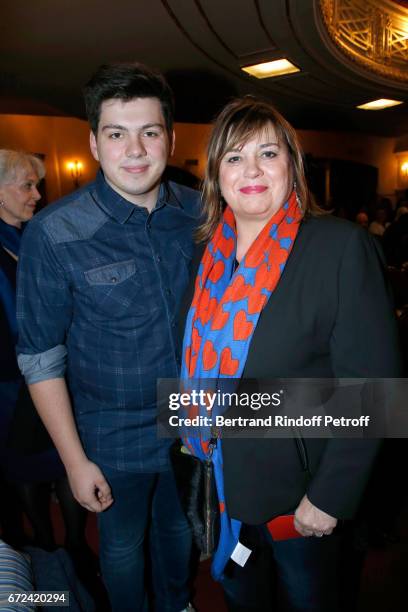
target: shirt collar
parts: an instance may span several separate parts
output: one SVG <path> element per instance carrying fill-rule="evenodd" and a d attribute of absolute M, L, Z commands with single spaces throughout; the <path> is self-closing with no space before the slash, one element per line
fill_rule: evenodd
<path fill-rule="evenodd" d="M 108 184 L 101 169 L 97 172 L 96 183 L 96 196 L 98 204 L 106 213 L 117 221 L 122 224 L 126 223 L 132 214 L 143 212 L 145 208 L 134 204 L 125 199 Z M 156 204 L 156 208 L 166 205 L 182 208 L 181 203 L 169 182 L 164 182 L 160 184 L 158 199 Z"/>
<path fill-rule="evenodd" d="M 170 181 L 166 181 L 161 183 L 159 193 L 158 201 L 156 206 L 163 205 L 168 205 L 179 208 L 183 208 L 182 204 L 180 200 L 172 187 L 172 183 Z"/>

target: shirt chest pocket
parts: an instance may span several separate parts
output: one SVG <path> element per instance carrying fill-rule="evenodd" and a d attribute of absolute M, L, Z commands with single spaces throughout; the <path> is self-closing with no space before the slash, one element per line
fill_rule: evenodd
<path fill-rule="evenodd" d="M 145 301 L 142 294 L 142 288 L 135 260 L 126 260 L 128 261 L 118 262 L 91 269 L 84 272 L 86 282 L 95 312 L 108 318 L 115 318 L 127 316 L 133 316 L 139 313 L 145 312 Z"/>

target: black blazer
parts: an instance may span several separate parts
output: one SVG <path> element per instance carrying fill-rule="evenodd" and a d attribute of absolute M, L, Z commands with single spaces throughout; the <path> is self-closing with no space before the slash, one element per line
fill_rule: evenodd
<path fill-rule="evenodd" d="M 302 222 L 293 248 L 279 283 L 262 312 L 253 336 L 242 378 L 319 378 L 342 377 L 354 378 L 397 377 L 402 375 L 395 320 L 384 272 L 383 259 L 376 242 L 365 230 L 354 224 L 329 216 L 307 218 Z M 223 452 L 226 504 L 230 515 L 249 524 L 263 523 L 278 515 L 294 511 L 305 493 L 313 504 L 333 516 L 343 519 L 352 517 L 358 505 L 379 445 L 378 440 L 358 439 L 244 439 L 224 438 Z M 181 321 L 183 325 L 193 295 L 195 274 L 204 249 L 197 246 L 190 285 L 183 301 Z"/>

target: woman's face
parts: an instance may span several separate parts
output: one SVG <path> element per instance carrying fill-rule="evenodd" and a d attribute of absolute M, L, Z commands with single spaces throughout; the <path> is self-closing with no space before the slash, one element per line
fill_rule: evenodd
<path fill-rule="evenodd" d="M 28 167 L 17 171 L 15 180 L 13 182 L 0 185 L 0 214 L 0 218 L 6 223 L 20 228 L 22 222 L 29 221 L 33 216 L 37 202 L 41 197 L 37 189 L 39 178 L 34 170 L 28 166 Z"/>
<path fill-rule="evenodd" d="M 292 164 L 286 143 L 279 141 L 274 126 L 270 123 L 266 128 L 242 145 L 224 155 L 221 161 L 219 172 L 219 183 L 222 195 L 233 211 L 237 221 L 263 221 L 267 223 L 272 216 L 278 211 L 287 200 L 293 188 L 293 173 Z"/>

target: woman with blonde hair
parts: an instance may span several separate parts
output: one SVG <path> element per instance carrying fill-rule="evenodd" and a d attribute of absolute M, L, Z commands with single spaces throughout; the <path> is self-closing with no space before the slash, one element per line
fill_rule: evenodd
<path fill-rule="evenodd" d="M 17 364 L 15 349 L 17 338 L 16 309 L 16 272 L 22 234 L 26 224 L 33 216 L 40 197 L 38 185 L 45 175 L 44 163 L 37 156 L 18 151 L 2 149 L 0 153 L 0 332 L 2 343 L 0 354 L 0 474 L 4 483 L 16 494 L 33 527 L 35 545 L 50 551 L 56 548 L 50 514 L 50 486 L 54 482 L 66 526 L 66 544 L 76 562 L 85 564 L 84 557 L 91 560 L 84 538 L 85 520 L 86 514 L 73 498 L 62 462 L 37 414 Z M 9 529 L 12 517 L 8 516 L 4 529 L 5 534 Z M 2 503 L 3 509 L 7 502 L 6 498 Z"/>

